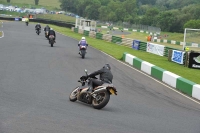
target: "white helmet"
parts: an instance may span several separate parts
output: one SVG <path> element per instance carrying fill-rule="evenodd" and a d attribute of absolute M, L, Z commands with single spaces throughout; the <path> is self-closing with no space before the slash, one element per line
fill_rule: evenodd
<path fill-rule="evenodd" d="M 85 40 L 85 37 L 80 38 L 83 40 Z"/>
<path fill-rule="evenodd" d="M 53 28 L 50 28 L 50 30 L 53 30 Z"/>

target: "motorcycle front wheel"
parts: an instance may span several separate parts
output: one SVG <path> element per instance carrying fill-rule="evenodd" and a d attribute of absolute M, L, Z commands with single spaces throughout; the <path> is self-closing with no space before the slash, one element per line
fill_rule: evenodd
<path fill-rule="evenodd" d="M 69 97 L 69 100 L 73 102 L 75 102 L 77 100 L 77 96 L 79 87 L 76 87 L 71 93 Z"/>
<path fill-rule="evenodd" d="M 106 106 L 110 99 L 110 94 L 106 91 L 104 92 L 98 93 L 92 101 L 92 104 L 93 108 L 97 109 L 101 109 Z"/>

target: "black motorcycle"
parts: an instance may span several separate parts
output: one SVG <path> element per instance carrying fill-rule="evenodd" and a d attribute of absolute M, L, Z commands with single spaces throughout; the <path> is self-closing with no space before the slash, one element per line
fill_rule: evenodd
<path fill-rule="evenodd" d="M 49 38 L 49 43 L 51 46 L 52 48 L 55 42 L 54 37 L 55 39 L 54 35 L 50 35 Z"/>
<path fill-rule="evenodd" d="M 29 23 L 28 21 L 25 22 L 26 24 L 27 27 Z"/>
<path fill-rule="evenodd" d="M 90 104 L 96 109 L 101 109 L 106 106 L 110 99 L 110 95 L 117 95 L 117 92 L 115 87 L 111 84 L 106 83 L 100 86 L 95 87 L 92 91 L 92 93 L 89 93 L 88 91 L 89 85 L 88 83 L 90 82 L 91 78 L 88 78 L 87 80 L 79 78 L 81 79 L 77 81 L 81 83 L 81 86 L 76 87 L 71 93 L 69 97 L 69 100 L 73 102 L 75 102 L 77 100 L 85 103 Z M 87 76 L 87 70 L 85 70 L 86 74 Z M 92 77 L 92 78 L 96 78 L 97 79 L 96 77 Z"/>
<path fill-rule="evenodd" d="M 36 34 L 40 35 L 39 34 L 41 33 L 41 29 L 39 28 L 36 29 Z"/>

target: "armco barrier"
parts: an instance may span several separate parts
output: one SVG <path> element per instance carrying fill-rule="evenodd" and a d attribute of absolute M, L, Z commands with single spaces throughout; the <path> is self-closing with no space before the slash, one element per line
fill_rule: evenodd
<path fill-rule="evenodd" d="M 140 70 L 163 82 L 169 85 L 170 86 L 175 88 L 181 92 L 187 95 L 197 99 L 200 100 L 200 85 L 195 83 L 180 76 L 168 71 L 156 66 L 152 64 L 147 62 L 140 59 L 135 56 L 132 55 L 125 52 L 123 55 L 123 61 Z"/>
<path fill-rule="evenodd" d="M 0 17 L 0 20 L 4 20 L 15 21 L 15 18 L 13 17 Z M 19 21 L 21 21 L 21 18 L 19 18 Z"/>
<path fill-rule="evenodd" d="M 32 22 L 36 22 L 48 24 L 51 24 L 63 27 L 71 28 L 75 26 L 75 24 L 71 22 L 58 21 L 54 20 L 44 19 L 36 18 L 38 19 L 31 19 L 28 21 Z M 4 20 L 15 21 L 15 18 L 13 17 L 10 18 L 6 17 L 0 17 L 0 20 Z M 20 22 L 22 18 L 19 18 L 19 20 Z"/>

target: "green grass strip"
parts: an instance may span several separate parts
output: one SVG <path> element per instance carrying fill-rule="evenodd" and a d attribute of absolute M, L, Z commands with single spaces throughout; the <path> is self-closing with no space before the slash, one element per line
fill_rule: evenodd
<path fill-rule="evenodd" d="M 119 60 L 122 60 L 123 54 L 125 52 L 126 52 L 135 56 L 141 59 L 142 60 L 146 61 L 155 65 L 166 70 L 176 74 L 187 79 L 197 83 L 198 84 L 200 84 L 200 78 L 198 78 L 200 74 L 200 71 L 195 69 L 190 69 L 188 68 L 173 62 L 169 62 L 167 58 L 167 57 L 158 56 L 153 54 L 141 51 L 138 51 L 125 46 L 119 45 L 109 42 L 107 42 L 103 40 L 87 37 L 86 36 L 87 42 L 88 40 L 89 45 L 110 55 Z M 76 33 L 72 31 L 68 28 L 59 27 L 57 26 L 51 25 L 55 30 L 67 36 L 71 37 L 75 39 L 80 40 L 83 35 L 81 34 Z"/>

